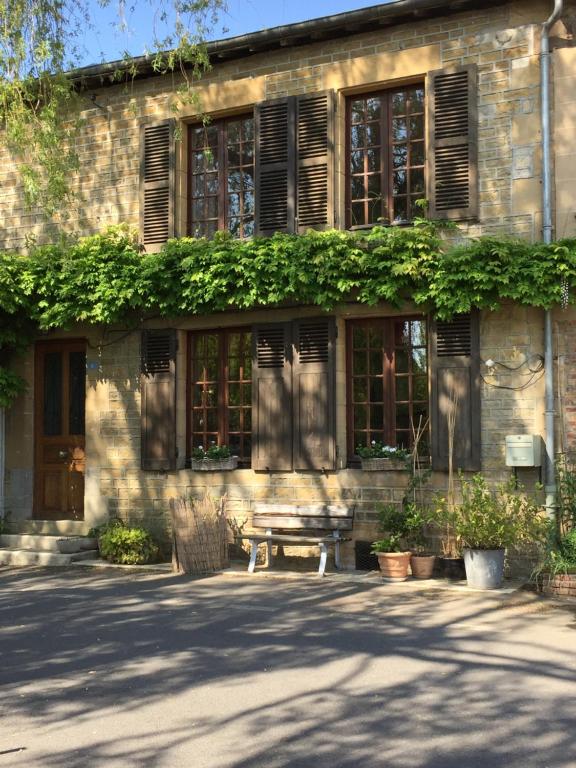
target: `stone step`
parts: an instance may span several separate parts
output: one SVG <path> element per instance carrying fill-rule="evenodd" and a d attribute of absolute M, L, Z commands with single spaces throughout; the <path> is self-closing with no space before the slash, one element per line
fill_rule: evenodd
<path fill-rule="evenodd" d="M 8 547 L 6 548 L 0 548 L 0 565 L 19 566 L 65 566 L 75 562 L 83 560 L 95 559 L 99 556 L 97 550 L 89 550 L 71 554 L 62 554 L 54 552 L 12 548 Z"/>
<path fill-rule="evenodd" d="M 0 547 L 60 553 L 59 541 L 63 540 L 72 544 L 76 544 L 76 551 L 91 549 L 97 549 L 97 542 L 95 538 L 69 536 L 30 534 L 4 534 L 0 536 Z"/>
<path fill-rule="evenodd" d="M 87 534 L 90 528 L 89 524 L 85 521 L 63 520 L 26 520 L 12 521 L 8 520 L 6 526 L 6 532 L 12 534 L 44 535 L 53 536 L 82 536 Z"/>

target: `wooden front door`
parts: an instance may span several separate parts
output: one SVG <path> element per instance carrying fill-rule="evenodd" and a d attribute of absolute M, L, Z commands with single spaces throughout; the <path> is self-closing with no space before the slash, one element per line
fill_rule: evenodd
<path fill-rule="evenodd" d="M 85 426 L 86 358 L 86 346 L 83 340 L 65 341 L 37 342 L 35 360 L 35 484 L 34 517 L 38 519 L 58 519 L 83 520 L 84 516 Z"/>

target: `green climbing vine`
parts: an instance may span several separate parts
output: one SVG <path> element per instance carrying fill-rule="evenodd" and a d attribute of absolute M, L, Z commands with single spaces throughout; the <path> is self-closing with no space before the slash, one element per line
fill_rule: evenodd
<path fill-rule="evenodd" d="M 91 324 L 138 324 L 147 317 L 173 317 L 277 306 L 288 303 L 314 305 L 326 311 L 347 300 L 373 305 L 383 301 L 397 307 L 409 300 L 444 319 L 474 307 L 496 310 L 502 300 L 511 299 L 522 304 L 547 308 L 561 304 L 566 287 L 576 286 L 576 240 L 562 240 L 549 245 L 487 236 L 463 245 L 451 245 L 439 223 L 419 219 L 412 227 L 376 227 L 366 232 L 333 231 L 238 240 L 221 233 L 212 240 L 185 238 L 169 241 L 159 253 L 148 254 L 141 252 L 134 234 L 124 225 L 66 244 L 36 247 L 27 256 L 0 252 L 0 366 L 0 405 L 7 405 L 21 390 L 21 383 L 5 366 L 12 351 L 29 343 L 36 331 L 66 328 L 80 322 Z"/>

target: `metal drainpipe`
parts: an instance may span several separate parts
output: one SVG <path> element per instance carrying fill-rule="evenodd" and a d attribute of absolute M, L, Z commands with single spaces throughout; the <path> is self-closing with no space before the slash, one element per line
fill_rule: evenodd
<path fill-rule="evenodd" d="M 563 9 L 563 0 L 555 0 L 552 15 L 542 24 L 541 45 L 541 119 L 542 141 L 542 194 L 543 216 L 543 240 L 546 245 L 552 241 L 551 166 L 550 94 L 550 56 L 549 33 L 552 26 L 558 20 Z M 545 421 L 546 443 L 546 509 L 549 517 L 554 519 L 556 507 L 555 450 L 554 417 L 554 364 L 552 318 L 552 310 L 545 310 L 544 343 L 545 373 Z"/>

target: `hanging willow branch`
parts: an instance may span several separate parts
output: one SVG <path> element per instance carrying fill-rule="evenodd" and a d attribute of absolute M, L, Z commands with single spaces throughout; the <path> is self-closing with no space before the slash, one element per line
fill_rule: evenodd
<path fill-rule="evenodd" d="M 0 143 L 8 152 L 17 169 L 27 206 L 39 205 L 45 213 L 52 214 L 71 198 L 71 182 L 79 166 L 74 142 L 81 126 L 80 113 L 82 102 L 73 70 L 81 64 L 83 53 L 81 42 L 86 29 L 95 29 L 91 0 L 0 0 Z M 223 0 L 141 0 L 140 5 L 147 4 L 155 8 L 155 21 L 152 31 L 151 49 L 155 51 L 153 66 L 158 73 L 179 72 L 183 83 L 178 92 L 182 101 L 193 100 L 193 83 L 210 67 L 205 42 L 219 15 L 226 7 Z M 116 8 L 119 29 L 125 28 L 127 14 L 136 10 L 136 4 L 120 0 L 99 0 L 99 6 Z M 132 59 L 127 55 L 115 74 L 117 80 L 131 81 L 138 71 Z"/>

